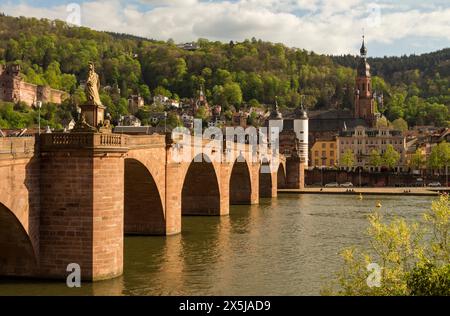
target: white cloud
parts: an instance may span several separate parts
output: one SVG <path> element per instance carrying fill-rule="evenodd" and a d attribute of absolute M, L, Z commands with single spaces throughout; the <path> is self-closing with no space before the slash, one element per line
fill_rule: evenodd
<path fill-rule="evenodd" d="M 132 5 L 120 0 L 107 1 L 103 0 L 93 0 L 82 4 L 82 24 L 95 29 L 134 34 L 151 38 L 166 40 L 171 38 L 178 42 L 182 42 L 205 38 L 224 41 L 237 40 L 254 37 L 329 54 L 356 53 L 360 42 L 360 35 L 364 27 L 369 43 L 392 43 L 396 40 L 417 36 L 440 39 L 448 46 L 450 42 L 450 7 L 434 6 L 427 10 L 397 8 L 394 4 L 380 2 L 370 3 L 360 0 L 250 0 L 226 1 L 172 0 L 139 0 L 151 5 L 153 9 L 143 12 L 136 4 Z M 66 19 L 67 14 L 65 6 L 56 6 L 48 8 L 38 8 L 29 4 L 0 4 L 0 10 L 11 15 L 18 15 Z"/>

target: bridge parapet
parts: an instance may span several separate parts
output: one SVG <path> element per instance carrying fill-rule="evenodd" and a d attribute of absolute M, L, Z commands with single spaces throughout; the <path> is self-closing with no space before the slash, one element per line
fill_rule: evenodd
<path fill-rule="evenodd" d="M 126 141 L 126 145 L 129 149 L 148 148 L 162 147 L 165 148 L 166 144 L 166 136 L 164 135 L 159 134 L 156 134 L 152 135 L 140 135 L 126 136 L 125 141 Z"/>
<path fill-rule="evenodd" d="M 34 155 L 35 149 L 35 143 L 36 141 L 34 137 L 5 137 L 0 139 L 0 157 L 13 158 L 26 157 L 30 157 Z"/>
<path fill-rule="evenodd" d="M 69 150 L 76 150 L 89 149 L 115 151 L 127 151 L 126 144 L 126 140 L 127 136 L 118 134 L 87 133 L 55 133 L 53 134 L 45 134 L 41 135 L 41 147 L 42 151 Z"/>

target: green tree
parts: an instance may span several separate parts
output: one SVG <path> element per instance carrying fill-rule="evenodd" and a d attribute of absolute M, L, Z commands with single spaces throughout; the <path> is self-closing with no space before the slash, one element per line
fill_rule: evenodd
<path fill-rule="evenodd" d="M 228 83 L 224 85 L 223 93 L 225 98 L 226 99 L 228 104 L 236 105 L 237 106 L 241 105 L 242 101 L 243 101 L 241 88 L 240 88 L 239 84 L 235 83 Z"/>
<path fill-rule="evenodd" d="M 403 132 L 408 130 L 408 123 L 402 118 L 398 118 L 392 122 L 392 126 L 397 130 L 403 131 Z"/>
<path fill-rule="evenodd" d="M 208 113 L 207 109 L 203 106 L 200 106 L 198 110 L 197 110 L 195 114 L 195 118 L 200 119 L 204 122 L 208 119 L 209 116 Z"/>
<path fill-rule="evenodd" d="M 410 167 L 416 170 L 422 170 L 426 164 L 426 157 L 421 148 L 418 148 L 414 154 L 412 156 L 410 162 Z"/>
<path fill-rule="evenodd" d="M 401 157 L 399 152 L 395 150 L 395 149 L 391 144 L 387 145 L 386 149 L 383 155 L 382 154 L 382 159 L 383 165 L 390 169 L 391 170 L 397 165 Z"/>
<path fill-rule="evenodd" d="M 350 149 L 349 149 L 345 151 L 341 158 L 341 165 L 342 165 L 348 169 L 352 168 L 354 166 L 355 162 L 354 154 L 352 150 Z"/>
<path fill-rule="evenodd" d="M 428 165 L 431 169 L 436 170 L 440 170 L 448 166 L 450 161 L 450 144 L 445 141 L 435 146 L 434 146 L 429 157 L 428 161 Z"/>
<path fill-rule="evenodd" d="M 159 86 L 154 90 L 153 95 L 156 96 L 161 95 L 170 98 L 172 95 L 172 93 L 168 90 L 165 88 L 161 86 Z"/>
<path fill-rule="evenodd" d="M 370 154 L 369 162 L 371 166 L 377 168 L 382 166 L 383 160 L 378 150 L 374 149 L 373 149 Z"/>

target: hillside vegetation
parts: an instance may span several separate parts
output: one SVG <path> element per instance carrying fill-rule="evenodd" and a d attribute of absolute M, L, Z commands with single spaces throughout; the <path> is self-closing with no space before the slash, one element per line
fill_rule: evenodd
<path fill-rule="evenodd" d="M 198 39 L 199 50 L 189 51 L 178 48 L 173 41 L 164 42 L 145 39 L 129 35 L 100 32 L 83 27 L 70 27 L 65 22 L 22 17 L 18 18 L 0 15 L 0 63 L 20 63 L 26 81 L 37 84 L 45 84 L 72 93 L 70 104 L 75 105 L 84 101 L 84 93 L 78 84 L 86 78 L 88 61 L 93 61 L 102 81 L 102 86 L 112 88 L 101 92 L 102 99 L 114 118 L 127 113 L 127 98 L 132 94 L 140 93 L 150 105 L 152 95 L 161 94 L 177 99 L 194 97 L 198 92 L 200 86 L 204 86 L 206 95 L 212 103 L 219 104 L 227 111 L 231 106 L 238 109 L 249 104 L 253 106 L 273 104 L 277 95 L 280 106 L 295 108 L 301 103 L 301 94 L 305 95 L 304 103 L 309 109 L 352 108 L 356 58 L 350 56 L 332 57 L 253 39 L 238 43 L 211 42 L 205 39 Z M 404 119 L 410 124 L 433 124 L 446 126 L 449 119 L 450 93 L 449 88 L 450 58 L 448 49 L 432 54 L 397 58 L 371 59 L 374 78 L 374 89 L 384 94 L 384 107 L 377 107 L 391 120 Z"/>

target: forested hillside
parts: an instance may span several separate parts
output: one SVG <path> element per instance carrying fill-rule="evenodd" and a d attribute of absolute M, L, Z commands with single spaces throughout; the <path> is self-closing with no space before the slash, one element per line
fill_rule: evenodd
<path fill-rule="evenodd" d="M 0 63 L 20 62 L 26 80 L 31 83 L 44 84 L 70 92 L 72 96 L 69 102 L 76 104 L 83 101 L 85 95 L 78 85 L 86 77 L 88 61 L 93 61 L 101 78 L 103 87 L 109 86 L 119 88 L 102 91 L 102 99 L 114 117 L 127 113 L 127 99 L 129 95 L 140 93 L 150 105 L 152 95 L 161 94 L 175 98 L 189 98 L 196 95 L 201 84 L 205 87 L 207 97 L 214 103 L 222 105 L 225 110 L 231 106 L 239 108 L 249 104 L 272 104 L 277 96 L 280 106 L 297 107 L 300 103 L 300 94 L 306 95 L 305 103 L 308 108 L 353 107 L 354 70 L 355 57 L 330 57 L 259 40 L 253 39 L 240 43 L 230 43 L 212 42 L 205 39 L 198 40 L 199 50 L 189 51 L 178 48 L 173 41 L 161 42 L 127 35 L 98 32 L 87 28 L 71 27 L 60 21 L 39 20 L 32 18 L 16 18 L 1 15 L 0 20 Z M 374 77 L 374 89 L 384 93 L 385 107 L 380 109 L 392 120 L 403 117 L 410 124 L 431 124 L 446 125 L 449 118 L 448 111 L 450 97 L 449 86 L 449 49 L 429 55 L 371 60 Z"/>

